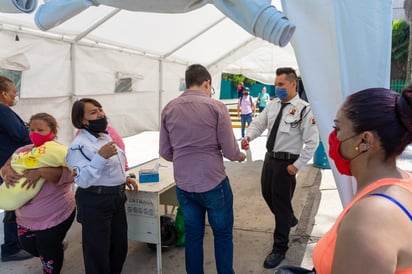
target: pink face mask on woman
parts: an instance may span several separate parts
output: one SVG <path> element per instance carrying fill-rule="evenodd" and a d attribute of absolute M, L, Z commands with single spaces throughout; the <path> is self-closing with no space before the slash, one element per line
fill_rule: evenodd
<path fill-rule="evenodd" d="M 34 132 L 30 133 L 30 136 L 29 136 L 33 144 L 38 147 L 42 145 L 46 142 L 51 141 L 54 139 L 54 135 L 51 131 L 50 133 L 46 135 L 42 135 L 36 132 Z"/>

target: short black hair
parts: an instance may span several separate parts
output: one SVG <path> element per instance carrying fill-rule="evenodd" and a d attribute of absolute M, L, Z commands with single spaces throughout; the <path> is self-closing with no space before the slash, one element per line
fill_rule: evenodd
<path fill-rule="evenodd" d="M 72 121 L 73 126 L 78 129 L 80 129 L 84 128 L 83 122 L 84 114 L 84 107 L 85 103 L 90 103 L 95 106 L 101 108 L 102 108 L 102 105 L 96 100 L 92 98 L 83 98 L 79 100 L 78 100 L 73 103 L 71 115 Z"/>
<path fill-rule="evenodd" d="M 281 67 L 276 70 L 276 76 L 283 75 L 281 74 L 286 74 L 286 79 L 291 82 L 297 80 L 297 76 L 296 72 L 293 68 L 289 67 Z"/>
<path fill-rule="evenodd" d="M 185 76 L 186 88 L 189 88 L 193 86 L 199 86 L 205 81 L 211 81 L 211 76 L 207 69 L 203 66 L 199 64 L 192 64 L 187 68 L 185 72 Z"/>

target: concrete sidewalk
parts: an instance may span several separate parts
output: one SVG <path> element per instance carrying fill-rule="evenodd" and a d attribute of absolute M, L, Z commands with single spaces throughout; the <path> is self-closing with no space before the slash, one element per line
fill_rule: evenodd
<path fill-rule="evenodd" d="M 271 249 L 273 239 L 274 220 L 261 195 L 260 188 L 260 173 L 263 160 L 266 138 L 265 134 L 251 143 L 252 156 L 255 161 L 242 163 L 225 161 L 227 173 L 231 182 L 234 195 L 234 208 L 235 214 L 234 237 L 235 248 L 234 265 L 236 273 L 244 274 L 273 273 L 273 269 L 263 269 L 263 260 Z M 299 223 L 291 232 L 290 248 L 283 263 L 312 267 L 311 256 L 313 248 L 321 235 L 327 231 L 342 208 L 331 171 L 318 169 L 310 163 L 300 170 L 297 177 L 298 182 L 293 202 L 295 213 L 299 219 Z M 129 241 L 129 250 L 123 273 L 127 274 L 144 273 L 156 273 L 156 252 L 148 248 L 145 242 Z M 65 253 L 65 260 L 62 274 L 80 274 L 84 272 L 81 244 L 81 226 L 75 221 L 68 234 L 69 246 Z M 176 274 L 185 273 L 184 248 L 171 247 L 162 251 L 163 273 L 168 274 Z M 0 263 L 0 273 L 25 274 L 33 273 L 38 274 L 42 273 L 41 266 L 37 257 L 25 261 Z M 205 274 L 216 273 L 213 249 L 213 237 L 210 227 L 206 225 L 206 233 L 204 243 L 205 257 L 204 262 Z M 240 138 L 240 129 L 234 129 L 236 137 Z M 149 139 L 153 146 L 153 135 Z M 157 147 L 151 147 L 152 151 L 157 151 Z M 4 233 L 0 225 L 0 234 Z M 138 152 L 142 148 L 135 148 Z M 143 149 L 148 150 L 147 146 Z"/>

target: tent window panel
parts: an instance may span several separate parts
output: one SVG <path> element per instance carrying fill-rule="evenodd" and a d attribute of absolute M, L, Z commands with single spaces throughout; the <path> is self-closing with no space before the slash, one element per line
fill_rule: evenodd
<path fill-rule="evenodd" d="M 133 79 L 131 78 L 121 78 L 117 80 L 115 86 L 115 93 L 130 92 L 132 92 L 133 88 Z"/>
<path fill-rule="evenodd" d="M 20 93 L 21 83 L 22 73 L 21 71 L 6 69 L 0 68 L 0 75 L 4 76 L 12 80 L 14 83 L 16 87 L 17 95 L 18 96 L 20 97 Z"/>
<path fill-rule="evenodd" d="M 186 87 L 185 79 L 180 79 L 179 86 L 179 91 L 185 91 Z"/>

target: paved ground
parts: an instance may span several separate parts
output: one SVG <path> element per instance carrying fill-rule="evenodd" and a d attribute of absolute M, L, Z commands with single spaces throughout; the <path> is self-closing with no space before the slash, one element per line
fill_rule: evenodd
<path fill-rule="evenodd" d="M 236 273 L 243 274 L 258 274 L 273 273 L 273 270 L 263 269 L 263 260 L 272 247 L 272 233 L 274 226 L 273 216 L 269 211 L 260 194 L 259 176 L 264 152 L 265 135 L 252 142 L 251 146 L 253 162 L 239 163 L 226 162 L 227 173 L 230 179 L 234 194 L 235 222 L 234 232 L 235 254 L 234 264 Z M 290 248 L 283 263 L 312 267 L 311 256 L 314 245 L 333 223 L 337 215 L 342 209 L 338 194 L 331 171 L 327 169 L 323 170 L 315 167 L 310 163 L 298 172 L 298 183 L 293 202 L 295 212 L 299 220 L 298 225 L 292 229 Z M 156 253 L 144 243 L 129 240 L 129 252 L 124 268 L 123 274 L 156 273 Z M 81 245 L 80 227 L 78 223 L 74 223 L 68 234 L 69 246 L 65 254 L 63 274 L 79 274 L 84 273 Z M 184 273 L 184 248 L 177 248 L 173 247 L 163 250 L 163 274 L 177 274 Z M 23 262 L 14 262 L 0 263 L 0 273 L 25 274 L 41 274 L 41 268 L 37 257 Z M 213 254 L 213 239 L 210 229 L 207 225 L 205 240 L 205 258 L 204 265 L 206 274 L 216 273 Z M 411 153 L 404 158 L 402 164 L 410 169 Z M 235 134 L 239 137 L 240 129 L 234 129 Z M 153 138 L 152 134 L 147 141 L 153 143 Z M 0 234 L 4 233 L 0 225 Z M 143 148 L 148 150 L 142 142 Z M 152 154 L 157 152 L 154 148 Z M 140 147 L 136 147 L 138 152 Z"/>

